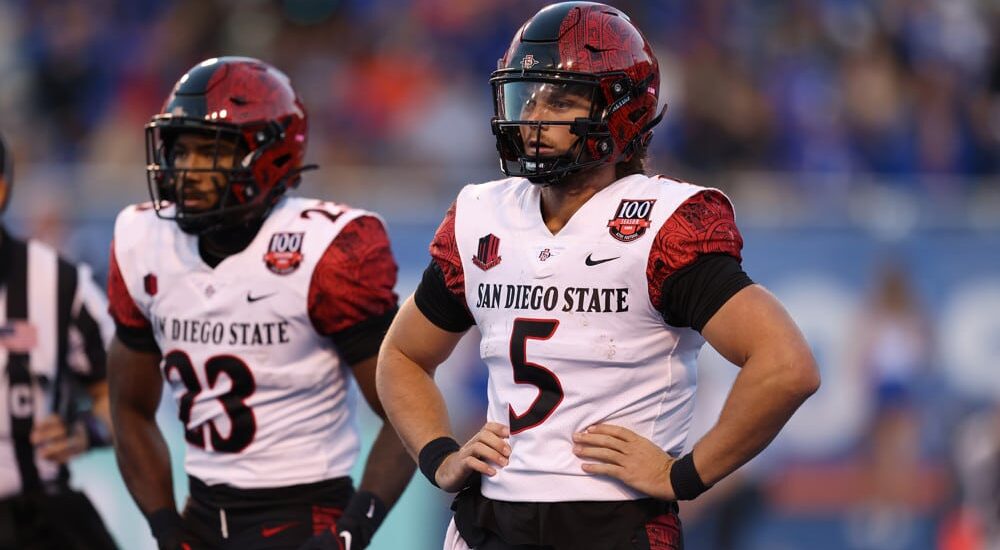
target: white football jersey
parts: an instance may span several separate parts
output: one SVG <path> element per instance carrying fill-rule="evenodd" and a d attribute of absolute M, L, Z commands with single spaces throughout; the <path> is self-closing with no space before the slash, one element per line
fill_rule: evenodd
<path fill-rule="evenodd" d="M 454 207 L 454 239 L 461 262 L 466 303 L 482 335 L 481 355 L 489 369 L 488 420 L 510 426 L 511 462 L 483 481 L 482 494 L 496 500 L 545 502 L 627 500 L 647 496 L 610 477 L 585 473 L 573 451 L 572 435 L 600 422 L 630 428 L 676 456 L 683 448 L 691 416 L 696 379 L 696 358 L 704 341 L 696 330 L 668 326 L 657 309 L 659 286 L 652 284 L 652 274 L 686 254 L 693 259 L 698 251 L 688 254 L 683 243 L 696 241 L 701 228 L 696 222 L 690 236 L 662 229 L 680 205 L 707 189 L 667 179 L 633 174 L 596 193 L 555 236 L 545 227 L 540 208 L 540 187 L 520 177 L 464 187 Z M 728 199 L 712 189 L 715 200 L 730 210 Z M 739 239 L 734 224 L 725 238 Z M 677 228 L 690 226 L 685 218 Z"/>
<path fill-rule="evenodd" d="M 162 355 L 161 370 L 177 403 L 187 442 L 186 471 L 209 484 L 227 484 L 242 488 L 280 487 L 349 475 L 359 451 L 359 440 L 349 396 L 348 369 L 327 333 L 364 319 L 370 311 L 363 302 L 370 291 L 382 309 L 395 307 L 395 269 L 382 224 L 372 213 L 314 199 L 284 198 L 272 211 L 248 248 L 225 259 L 213 269 L 200 258 L 196 237 L 182 232 L 174 221 L 160 219 L 148 206 L 129 206 L 117 217 L 113 249 L 112 280 L 109 284 L 112 312 L 119 324 L 139 328 L 148 322 Z M 387 265 L 381 281 L 357 282 L 359 265 L 350 265 L 366 240 L 384 241 L 384 256 L 370 265 Z"/>

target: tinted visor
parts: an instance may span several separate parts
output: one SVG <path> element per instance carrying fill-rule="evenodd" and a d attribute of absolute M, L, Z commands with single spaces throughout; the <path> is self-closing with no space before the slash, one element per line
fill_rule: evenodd
<path fill-rule="evenodd" d="M 570 123 L 579 117 L 592 118 L 596 85 L 575 82 L 537 81 L 516 80 L 497 83 L 497 116 L 503 121 L 527 121 L 536 122 L 541 121 Z"/>
<path fill-rule="evenodd" d="M 578 160 L 581 142 L 594 111 L 593 97 L 597 87 L 586 83 L 545 80 L 535 81 L 518 80 L 497 83 L 497 115 L 498 127 L 509 147 L 508 157 L 530 164 L 526 168 L 530 171 L 552 169 L 551 163 L 544 161 L 545 166 L 538 165 L 535 160 L 564 157 L 568 160 Z"/>

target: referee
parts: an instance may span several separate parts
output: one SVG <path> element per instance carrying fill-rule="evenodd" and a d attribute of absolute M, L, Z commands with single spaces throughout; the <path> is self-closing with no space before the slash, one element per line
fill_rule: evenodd
<path fill-rule="evenodd" d="M 86 496 L 69 488 L 67 461 L 90 447 L 110 444 L 108 391 L 105 376 L 105 350 L 114 326 L 106 311 L 106 300 L 85 265 L 77 266 L 59 257 L 53 249 L 34 240 L 22 241 L 11 236 L 3 225 L 2 214 L 9 200 L 12 183 L 12 161 L 0 137 L 0 549 L 95 549 L 116 548 L 96 510 Z"/>

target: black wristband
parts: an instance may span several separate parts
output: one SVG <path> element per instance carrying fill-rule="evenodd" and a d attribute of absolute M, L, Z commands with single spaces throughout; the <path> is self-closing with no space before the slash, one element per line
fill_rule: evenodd
<path fill-rule="evenodd" d="M 147 520 L 150 526 L 153 536 L 159 541 L 169 540 L 177 535 L 182 526 L 182 518 L 175 508 L 171 507 L 167 508 L 162 508 L 149 514 Z"/>
<path fill-rule="evenodd" d="M 435 487 L 439 487 L 435 479 L 435 475 L 438 469 L 447 456 L 458 451 L 461 447 L 457 441 L 450 437 L 443 436 L 431 441 L 424 446 L 419 453 L 418 458 L 418 462 L 420 470 Z"/>
<path fill-rule="evenodd" d="M 674 462 L 671 468 L 670 475 L 670 480 L 675 496 L 677 500 L 692 500 L 709 489 L 710 487 L 705 485 L 695 467 L 693 460 L 693 453 L 689 453 Z"/>

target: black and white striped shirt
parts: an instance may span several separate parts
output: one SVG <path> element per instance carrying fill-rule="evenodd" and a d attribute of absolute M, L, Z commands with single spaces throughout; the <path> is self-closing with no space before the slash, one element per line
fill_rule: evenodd
<path fill-rule="evenodd" d="M 110 340 L 114 326 L 107 312 L 106 297 L 93 280 L 90 270 L 86 265 L 75 265 L 62 258 L 49 246 L 32 240 L 26 242 L 13 238 L 0 225 L 0 499 L 38 489 L 53 482 L 64 482 L 68 474 L 65 468 L 38 457 L 29 439 L 34 422 L 55 412 L 65 415 L 72 414 L 75 398 L 71 388 L 103 381 L 106 373 L 106 347 Z"/>

